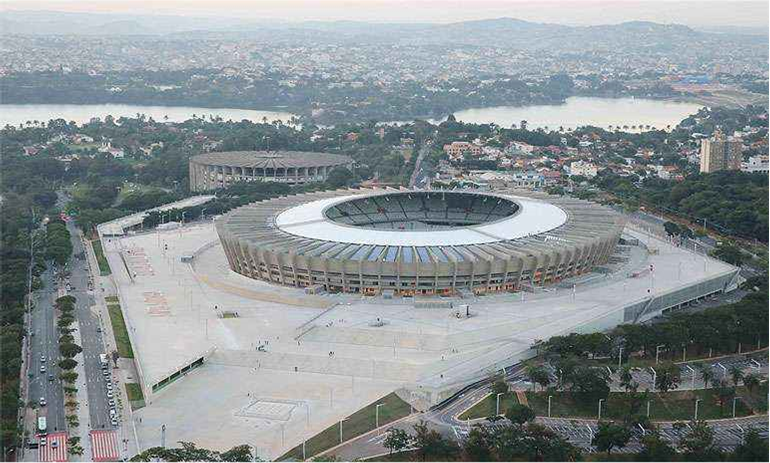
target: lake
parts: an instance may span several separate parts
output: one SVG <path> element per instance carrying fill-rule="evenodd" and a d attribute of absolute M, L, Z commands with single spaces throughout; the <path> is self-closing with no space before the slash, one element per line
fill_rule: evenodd
<path fill-rule="evenodd" d="M 540 105 L 519 107 L 505 106 L 467 109 L 453 113 L 457 120 L 468 123 L 493 123 L 507 128 L 515 123 L 519 127 L 521 120 L 526 120 L 529 128 L 548 128 L 552 130 L 562 127 L 574 129 L 580 126 L 592 125 L 606 129 L 610 126 L 630 126 L 649 125 L 664 130 L 669 124 L 672 128 L 688 116 L 697 112 L 702 106 L 697 104 L 664 100 L 657 100 L 630 98 L 569 97 L 563 105 Z"/>
<path fill-rule="evenodd" d="M 239 121 L 245 119 L 260 123 L 265 117 L 271 122 L 279 119 L 285 122 L 295 115 L 287 112 L 220 108 L 176 107 L 112 104 L 96 105 L 50 104 L 10 104 L 0 106 L 0 127 L 10 124 L 17 126 L 21 123 L 37 120 L 46 122 L 52 119 L 62 118 L 68 121 L 74 121 L 79 124 L 86 123 L 93 117 L 103 118 L 110 114 L 116 119 L 123 116 L 134 117 L 140 113 L 159 121 L 181 122 L 191 118 L 193 114 L 200 116 L 218 116 L 226 120 L 232 120 Z"/>

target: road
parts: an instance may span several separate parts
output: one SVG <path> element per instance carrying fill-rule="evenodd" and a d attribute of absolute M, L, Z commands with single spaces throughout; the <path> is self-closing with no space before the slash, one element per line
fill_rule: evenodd
<path fill-rule="evenodd" d="M 464 392 L 445 405 L 422 413 L 414 414 L 399 421 L 383 427 L 378 431 L 363 435 L 351 440 L 328 452 L 343 461 L 351 461 L 387 453 L 388 449 L 382 445 L 388 429 L 395 428 L 413 433 L 413 425 L 424 420 L 430 428 L 439 432 L 446 437 L 459 441 L 463 440 L 472 426 L 478 424 L 492 427 L 501 425 L 482 420 L 464 422 L 455 418 L 461 413 L 491 392 L 491 386 L 487 384 L 480 384 Z M 759 430 L 761 436 L 768 438 L 768 415 L 754 415 L 742 418 L 711 421 L 709 425 L 715 434 L 715 443 L 724 450 L 732 449 L 741 441 L 744 432 L 752 428 Z M 598 429 L 597 420 L 538 417 L 536 421 L 552 430 L 573 444 L 590 453 L 594 451 L 591 442 L 592 436 Z M 658 423 L 662 436 L 675 444 L 684 430 L 680 431 L 675 428 L 672 423 Z M 506 369 L 506 380 L 513 384 L 525 381 L 521 366 Z M 640 447 L 639 439 L 644 431 L 640 429 L 623 452 L 637 452 Z"/>
<path fill-rule="evenodd" d="M 63 391 L 61 381 L 59 377 L 60 369 L 55 365 L 59 362 L 58 334 L 56 323 L 56 316 L 53 306 L 58 295 L 54 276 L 53 265 L 49 263 L 48 267 L 41 277 L 45 287 L 37 291 L 32 297 L 34 307 L 30 315 L 30 351 L 28 400 L 33 403 L 44 397 L 47 405 L 39 408 L 38 415 L 47 417 L 48 430 L 52 432 L 66 429 Z M 45 366 L 46 372 L 41 372 L 41 366 Z M 43 363 L 41 356 L 46 356 Z"/>
<path fill-rule="evenodd" d="M 426 144 L 421 147 L 419 151 L 418 157 L 415 163 L 415 168 L 410 178 L 409 187 L 410 189 L 419 188 L 426 188 L 428 181 L 428 174 L 422 165 L 423 158 L 430 152 L 430 146 Z"/>
<path fill-rule="evenodd" d="M 83 352 L 82 356 L 86 375 L 86 383 L 88 391 L 88 404 L 90 416 L 90 428 L 95 429 L 111 429 L 108 398 L 107 393 L 106 380 L 101 367 L 100 355 L 105 353 L 102 335 L 101 321 L 98 312 L 93 308 L 95 304 L 87 261 L 84 255 L 84 251 L 79 232 L 71 220 L 66 223 L 70 232 L 73 246 L 73 257 L 70 264 L 70 272 L 69 281 L 71 286 L 69 294 L 77 298 L 76 309 L 76 316 L 79 323 Z"/>

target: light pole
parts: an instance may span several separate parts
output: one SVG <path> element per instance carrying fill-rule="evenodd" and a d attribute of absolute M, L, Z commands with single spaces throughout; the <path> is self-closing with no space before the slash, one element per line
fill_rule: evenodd
<path fill-rule="evenodd" d="M 652 387 L 652 391 L 654 392 L 656 386 L 656 382 L 657 374 L 654 368 L 652 367 L 650 367 L 650 371 L 651 370 L 653 374 Z"/>
<path fill-rule="evenodd" d="M 598 421 L 602 421 L 601 420 L 602 404 L 604 400 L 605 399 L 599 399 L 598 404 Z"/>
<path fill-rule="evenodd" d="M 339 421 L 339 432 L 340 444 L 342 444 L 343 440 L 343 428 L 342 426 L 343 422 L 347 420 L 347 418 L 344 418 Z"/>
<path fill-rule="evenodd" d="M 375 408 L 376 412 L 376 416 L 375 417 L 376 421 L 375 424 L 377 429 L 377 433 L 378 435 L 380 434 L 379 425 L 379 409 L 380 407 L 386 405 L 384 404 L 377 404 Z"/>
<path fill-rule="evenodd" d="M 727 373 L 727 369 L 725 366 L 720 363 L 716 363 L 717 366 L 721 368 L 723 373 L 722 376 L 722 380 L 725 380 L 726 378 Z"/>
<path fill-rule="evenodd" d="M 732 409 L 732 418 L 735 418 L 736 416 L 736 405 L 738 400 L 742 398 L 742 397 L 737 396 L 733 398 Z"/>
<path fill-rule="evenodd" d="M 500 414 L 500 396 L 505 394 L 503 393 L 497 393 L 496 398 L 496 415 L 499 416 Z"/>
<path fill-rule="evenodd" d="M 165 448 L 165 436 L 166 426 L 164 423 L 161 427 L 161 447 L 164 448 Z"/>
<path fill-rule="evenodd" d="M 548 398 L 548 413 L 547 415 L 550 419 L 551 415 L 551 402 L 552 396 L 549 395 Z"/>
<path fill-rule="evenodd" d="M 698 411 L 699 403 L 703 400 L 701 399 L 696 399 L 695 404 L 694 417 L 694 421 L 697 421 L 698 417 Z"/>
<path fill-rule="evenodd" d="M 740 430 L 741 434 L 741 443 L 742 445 L 745 441 L 745 431 L 743 427 L 738 424 L 736 424 L 736 427 Z"/>
<path fill-rule="evenodd" d="M 646 411 L 646 415 L 649 419 L 650 413 L 650 411 L 651 401 L 648 400 L 647 402 Z"/>
<path fill-rule="evenodd" d="M 695 381 L 696 373 L 695 369 L 688 365 L 684 365 L 691 371 L 691 389 L 694 390 L 695 388 Z"/>
<path fill-rule="evenodd" d="M 622 362 L 622 358 L 623 346 L 619 346 L 618 361 L 618 369 L 620 370 Z"/>
<path fill-rule="evenodd" d="M 661 348 L 665 347 L 665 345 L 660 345 L 656 346 L 656 353 L 655 364 L 657 365 L 659 362 L 659 356 Z"/>

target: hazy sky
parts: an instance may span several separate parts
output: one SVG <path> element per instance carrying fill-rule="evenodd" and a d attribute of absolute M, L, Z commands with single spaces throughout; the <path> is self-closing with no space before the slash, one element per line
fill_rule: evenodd
<path fill-rule="evenodd" d="M 634 20 L 647 20 L 666 23 L 678 23 L 696 26 L 768 26 L 768 1 L 714 0 L 497 0 L 92 0 L 3 0 L 0 9 L 155 14 L 168 14 L 196 16 L 222 16 L 259 19 L 274 18 L 289 20 L 354 20 L 388 22 L 445 22 L 502 17 L 513 17 L 532 21 L 568 24 L 603 24 Z"/>

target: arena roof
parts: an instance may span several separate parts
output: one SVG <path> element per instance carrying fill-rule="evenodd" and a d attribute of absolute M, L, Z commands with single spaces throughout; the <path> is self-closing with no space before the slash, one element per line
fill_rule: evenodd
<path fill-rule="evenodd" d="M 309 202 L 289 209 L 276 216 L 276 225 L 282 230 L 291 234 L 311 239 L 367 245 L 414 246 L 452 246 L 489 243 L 520 238 L 545 232 L 557 228 L 566 222 L 567 214 L 560 208 L 550 203 L 528 198 L 500 195 L 484 195 L 508 199 L 518 204 L 519 208 L 515 214 L 497 221 L 478 225 L 444 230 L 376 230 L 341 224 L 330 220 L 324 216 L 324 211 L 330 207 L 359 197 L 358 194 Z"/>
<path fill-rule="evenodd" d="M 286 168 L 335 166 L 349 164 L 353 162 L 352 158 L 342 155 L 313 152 L 285 151 L 231 151 L 229 152 L 215 152 L 198 155 L 192 158 L 190 162 L 206 165 L 258 168 Z"/>

